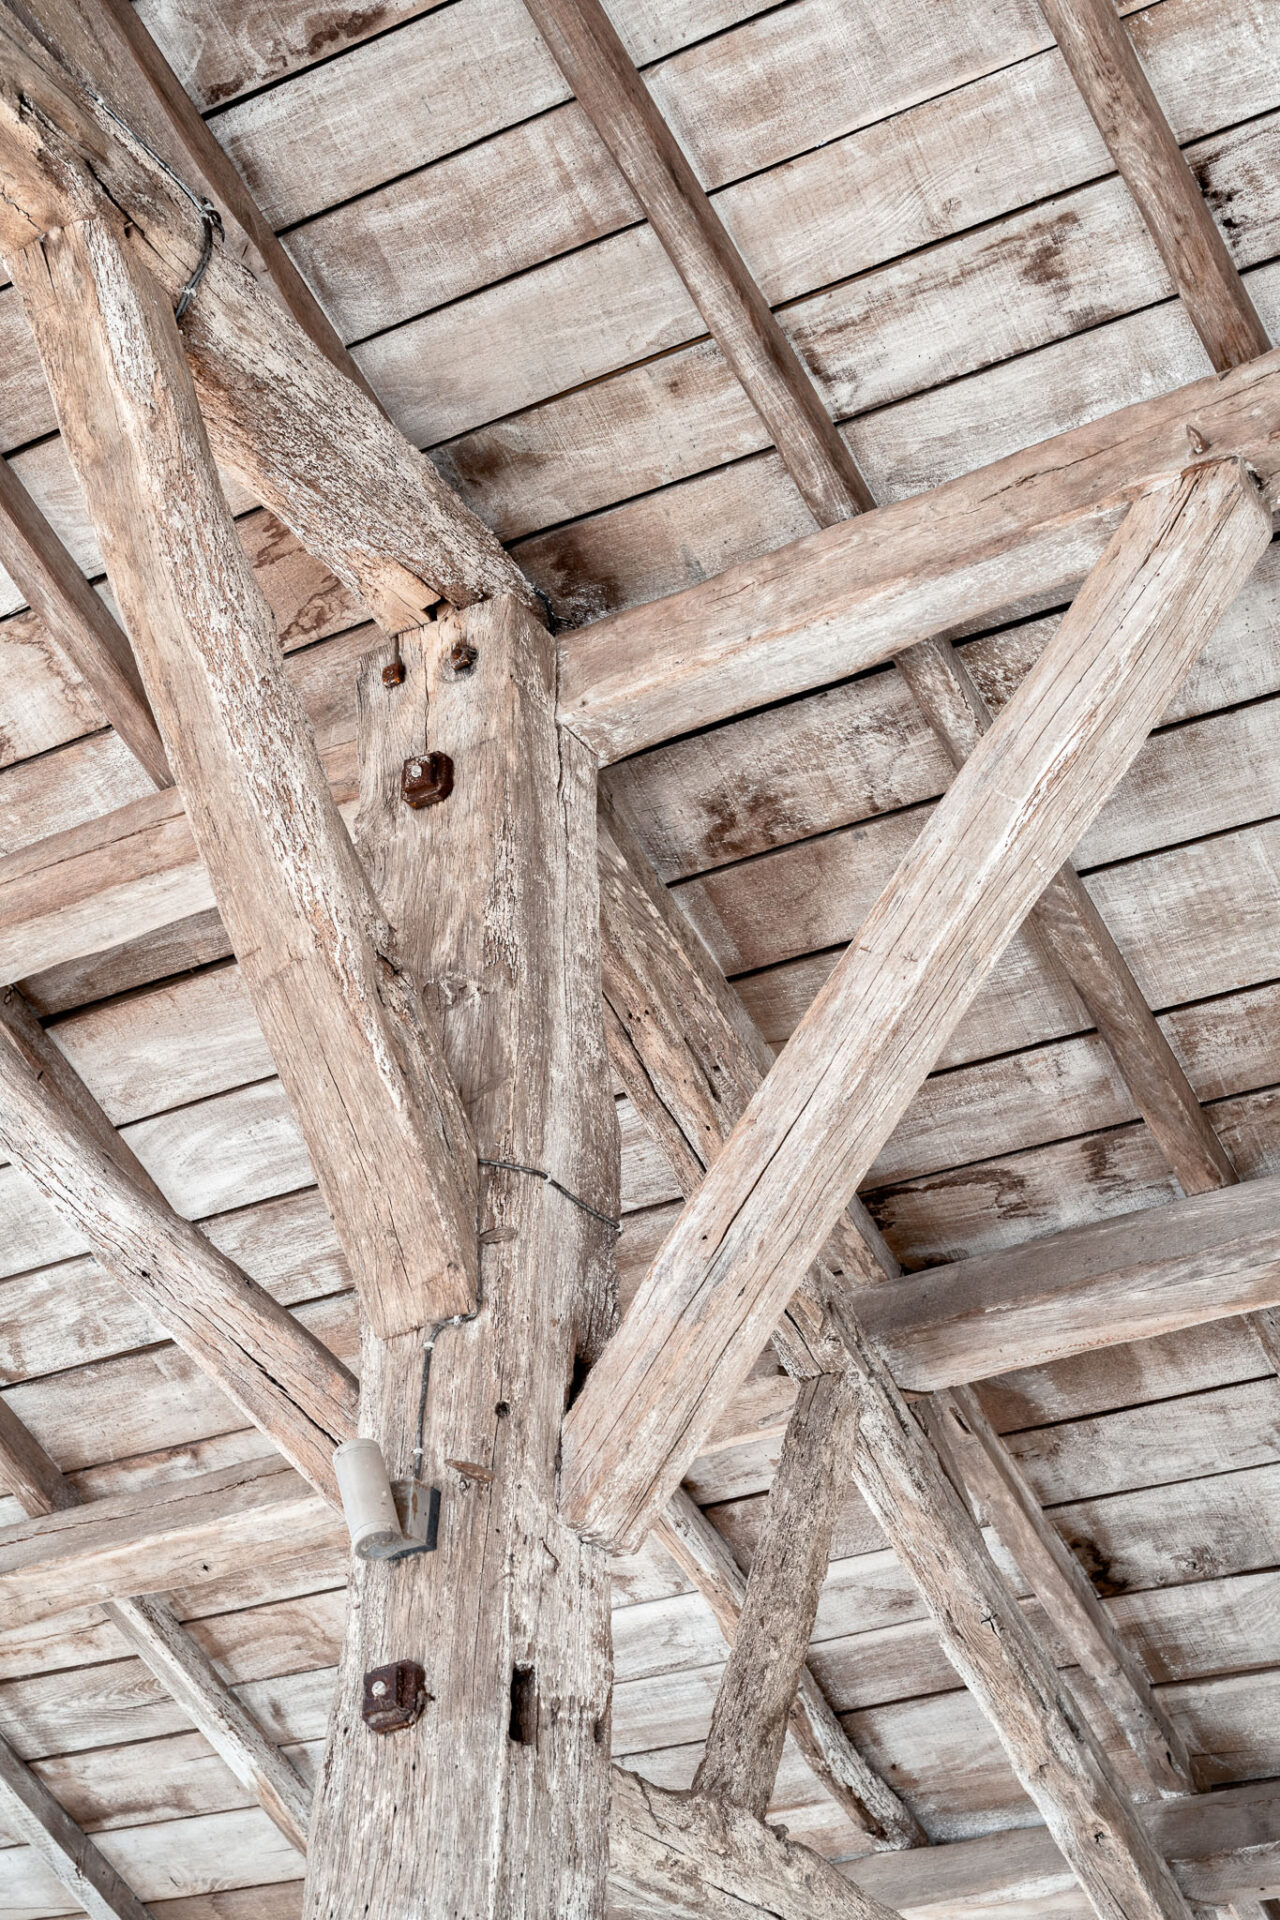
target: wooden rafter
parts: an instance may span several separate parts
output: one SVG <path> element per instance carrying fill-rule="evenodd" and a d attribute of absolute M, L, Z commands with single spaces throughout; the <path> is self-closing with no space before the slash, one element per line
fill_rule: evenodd
<path fill-rule="evenodd" d="M 1147 1675 L 1114 1626 L 1087 1573 L 1046 1516 L 1024 1472 L 996 1434 L 973 1387 L 939 1395 L 928 1408 L 929 1426 L 944 1460 L 955 1462 L 952 1479 L 975 1499 L 1041 1601 L 1072 1655 L 1094 1682 L 1106 1708 L 1154 1784 L 1162 1792 L 1174 1797 L 1195 1791 L 1191 1762 L 1184 1740 L 1156 1698 Z"/>
<path fill-rule="evenodd" d="M 871 494 L 792 347 L 631 60 L 601 0 L 526 0 L 526 5 L 574 93 L 610 151 L 727 360 L 770 433 L 787 468 L 820 527 L 872 505 Z"/>
<path fill-rule="evenodd" d="M 40 0 L 39 9 L 25 16 L 45 46 L 82 81 L 99 93 L 192 186 L 209 197 L 220 211 L 230 250 L 247 256 L 252 271 L 269 282 L 296 323 L 333 364 L 373 396 L 350 353 L 216 137 L 173 72 L 131 0 Z"/>
<path fill-rule="evenodd" d="M 468 1309 L 475 1286 L 475 1169 L 468 1129 L 413 983 L 390 961 L 387 932 L 333 803 L 305 717 L 285 676 L 273 616 L 256 582 L 223 499 L 181 343 L 166 297 L 106 220 L 66 226 L 10 260 L 152 702 L 254 1004 L 287 1090 L 368 1312 L 386 1332 Z M 137 355 L 146 352 L 151 373 L 145 390 L 136 384 Z"/>
<path fill-rule="evenodd" d="M 1076 83 L 1149 230 L 1178 293 L 1218 372 L 1266 353 L 1271 341 L 1141 64 L 1128 32 L 1111 0 L 1040 0 L 1040 5 Z"/>
<path fill-rule="evenodd" d="M 69 1815 L 36 1774 L 24 1764 L 7 1742 L 0 1738 L 0 1822 L 6 1830 L 35 1850 L 47 1863 L 77 1903 L 94 1920 L 151 1920 L 148 1912 L 104 1855 Z"/>
<path fill-rule="evenodd" d="M 128 640 L 101 597 L 93 589 L 9 465 L 0 458 L 0 564 L 96 696 L 105 715 L 158 788 L 173 784 L 166 756 L 140 680 Z"/>
<path fill-rule="evenodd" d="M 734 1138 L 658 1255 L 627 1317 L 565 1421 L 565 1497 L 567 1514 L 593 1536 L 632 1545 L 644 1534 L 753 1360 L 834 1220 L 1045 881 L 1096 813 L 1270 538 L 1270 518 L 1234 463 L 1213 464 L 1142 495 L 1046 650 L 967 763 L 739 1123 Z"/>
<path fill-rule="evenodd" d="M 162 1595 L 144 1594 L 105 1602 L 103 1610 L 125 1640 L 175 1700 L 243 1785 L 253 1791 L 270 1818 L 300 1852 L 305 1853 L 310 1797 L 301 1780 L 231 1689 L 224 1683 L 206 1654 L 183 1628 Z M 8 1407 L 0 1402 L 0 1484 L 8 1484 L 29 1516 L 67 1510 L 82 1504 L 76 1488 Z"/>
<path fill-rule="evenodd" d="M 824 1373 L 802 1383 L 766 1504 L 764 1520 L 729 1657 L 716 1698 L 704 1754 L 695 1777 L 694 1790 L 763 1816 L 772 1797 L 785 1737 L 806 1659 L 828 1563 L 833 1526 L 848 1483 L 858 1414 L 857 1398 L 844 1374 Z"/>
<path fill-rule="evenodd" d="M 12 988 L 0 1000 L 0 1142 L 57 1211 L 86 1235 L 105 1270 L 155 1319 L 325 1497 L 338 1504 L 331 1460 L 333 1447 L 355 1431 L 356 1385 L 351 1375 L 326 1347 L 169 1205 L 71 1066 Z"/>

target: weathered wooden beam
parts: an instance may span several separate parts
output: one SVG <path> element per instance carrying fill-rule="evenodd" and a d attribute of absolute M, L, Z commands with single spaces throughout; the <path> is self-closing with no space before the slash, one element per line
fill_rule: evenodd
<path fill-rule="evenodd" d="M 1115 412 L 907 500 L 877 509 L 733 567 L 696 587 L 621 613 L 560 637 L 562 717 L 608 761 L 778 699 L 832 682 L 894 656 L 927 634 L 955 635 L 1070 598 L 1104 549 L 1130 500 L 1144 488 L 1181 470 L 1191 451 L 1188 426 L 1216 457 L 1239 453 L 1268 481 L 1280 471 L 1280 354 L 1273 352 L 1230 373 Z"/>
<path fill-rule="evenodd" d="M 128 640 L 102 599 L 92 588 L 6 460 L 0 459 L 0 563 L 60 648 L 93 691 L 105 715 L 158 788 L 173 784 L 166 755 L 145 695 Z"/>
<path fill-rule="evenodd" d="M 374 1327 L 387 1334 L 468 1309 L 475 1295 L 475 1164 L 469 1130 L 414 983 L 388 956 L 388 933 L 333 803 L 305 716 L 283 670 L 275 624 L 226 509 L 181 343 L 166 297 L 105 219 L 76 222 L 11 256 L 10 265 L 33 327 L 62 427 L 187 805 L 190 821 L 262 1025 Z"/>
<path fill-rule="evenodd" d="M 845 1335 L 846 1370 L 841 1389 L 852 1398 L 851 1457 L 859 1482 L 871 1471 L 863 1450 L 863 1418 L 878 1432 L 876 1404 L 888 1402 L 900 1410 L 905 1425 L 893 1444 L 922 1484 L 933 1490 L 924 1504 L 890 1509 L 869 1495 L 887 1538 L 910 1566 L 917 1558 L 932 1571 L 920 1585 L 948 1651 L 966 1678 L 976 1652 L 966 1641 L 953 1650 L 951 1636 L 965 1610 L 998 1604 L 1001 1618 L 1019 1613 L 1017 1645 L 975 1646 L 982 1687 L 975 1689 L 1025 1785 L 1038 1802 L 1094 1901 L 1114 1877 L 1124 1912 L 1176 1912 L 1170 1885 L 1153 1862 L 1125 1794 L 1057 1681 L 1053 1709 L 1043 1712 L 1046 1679 L 1055 1670 L 987 1552 L 967 1508 L 959 1504 L 927 1439 L 909 1416 L 883 1363 L 871 1361 L 862 1328 L 844 1309 L 854 1299 L 892 1298 L 901 1283 L 852 1291 L 841 1281 L 838 1254 L 822 1291 Z M 645 1065 L 651 1036 L 678 1027 L 684 1015 L 711 1058 L 735 1064 L 738 1081 L 750 1082 L 753 1062 L 704 984 L 712 964 L 693 932 L 651 914 L 665 937 L 654 940 L 655 962 L 646 966 L 643 907 L 654 888 L 633 876 L 630 891 L 640 898 L 629 917 L 630 943 L 605 938 L 605 987 L 626 1015 L 643 1008 L 627 1025 L 638 1066 Z M 707 1109 L 689 1090 L 694 1083 L 669 1074 L 661 1045 L 655 1051 L 654 1097 L 671 1101 L 671 1125 L 697 1137 Z M 728 1793 L 741 1779 L 750 1786 L 751 1746 L 766 1730 L 753 1720 L 749 1696 L 739 1684 L 725 1712 L 750 1725 L 736 1763 L 716 1753 L 715 1725 L 709 1751 Z M 795 1556 L 798 1528 L 773 1510 L 771 1493 L 765 1526 L 779 1537 L 761 1543 L 755 1566 L 771 1568 L 771 1580 L 784 1579 L 785 1536 Z M 703 1545 L 685 1507 L 677 1504 L 662 1515 L 660 1536 L 684 1563 Z M 1110 1658 L 1110 1640 L 1100 1659 L 1092 1614 L 1072 1623 L 1119 1695 L 1130 1673 Z M 1127 1726 L 1141 1724 L 1148 1739 L 1154 1731 L 1148 1689 L 1123 1697 Z M 627 944 L 632 961 L 621 992 L 610 977 L 610 954 L 616 944 Z M 1048 1599 L 1058 1612 L 1074 1590 L 1055 1559 Z M 605 920 L 626 889 L 618 862 L 601 896 Z M 753 1667 L 757 1686 L 766 1698 L 772 1684 L 763 1647 Z M 951 1577 L 961 1597 L 954 1611 L 940 1592 Z M 876 1272 L 893 1266 L 884 1249 L 870 1264 Z M 1095 1842 L 1116 1853 L 1113 1864 L 1099 1861 Z M 729 1583 L 729 1573 L 721 1564 L 711 1593 Z M 720 1138 L 728 1135 L 732 1114 L 720 1115 Z M 757 1638 L 767 1634 L 767 1617 L 760 1618 Z M 638 875 L 644 858 L 632 850 Z M 1040 1717 L 1041 1743 L 1031 1732 Z M 952 1543 L 958 1505 L 960 1531 Z"/>
<path fill-rule="evenodd" d="M 968 1386 L 940 1394 L 928 1407 L 928 1424 L 944 1460 L 954 1462 L 956 1484 L 976 1500 L 1040 1600 L 1071 1655 L 1094 1682 L 1103 1703 L 1160 1792 L 1174 1797 L 1196 1791 L 1190 1757 L 1179 1732 L 1157 1699 L 1141 1663 L 1126 1646 L 1083 1567 L 1046 1515 L 1024 1472 L 991 1425 L 976 1390 Z"/>
<path fill-rule="evenodd" d="M 59 1050 L 13 989 L 0 996 L 0 1139 L 8 1154 L 58 1212 L 86 1235 L 105 1270 L 134 1297 L 320 1492 L 337 1505 L 332 1448 L 355 1431 L 357 1389 L 351 1374 L 321 1342 L 169 1205 Z"/>
<path fill-rule="evenodd" d="M 1270 538 L 1270 518 L 1237 464 L 1214 462 L 1141 495 L 1046 650 L 959 775 L 738 1124 L 731 1141 L 656 1259 L 625 1320 L 565 1420 L 564 1499 L 567 1516 L 592 1537 L 629 1546 L 641 1539 L 752 1363 L 853 1190 L 1041 888 L 1101 806 Z"/>
<path fill-rule="evenodd" d="M 693 1789 L 763 1817 L 771 1800 L 788 1724 L 807 1655 L 828 1564 L 832 1529 L 847 1486 L 858 1406 L 843 1374 L 823 1374 L 802 1383 L 767 1500 L 764 1519 L 728 1661 L 718 1690 L 704 1752 Z"/>
<path fill-rule="evenodd" d="M 312 1793 L 217 1672 L 210 1660 L 159 1595 L 142 1595 L 109 1601 L 103 1609 L 123 1636 L 237 1778 L 254 1793 L 271 1820 L 300 1853 L 306 1854 Z"/>
<path fill-rule="evenodd" d="M 837 1291 L 832 1293 L 831 1310 L 849 1352 L 849 1375 L 859 1397 L 853 1474 L 860 1491 L 915 1581 L 939 1632 L 945 1652 L 999 1735 L 1016 1774 L 1039 1808 L 1052 1835 L 1103 1920 L 1189 1919 L 1190 1909 L 1071 1699 L 929 1442 Z"/>
<path fill-rule="evenodd" d="M 95 1920 L 150 1920 L 149 1913 L 104 1855 L 69 1815 L 37 1775 L 31 1771 L 6 1742 L 0 1738 L 0 1821 L 5 1829 L 34 1849 L 46 1862 L 80 1907 Z"/>
<path fill-rule="evenodd" d="M 858 1751 L 836 1715 L 811 1668 L 803 1666 L 790 1711 L 790 1731 L 813 1774 L 854 1823 L 868 1831 L 883 1845 L 904 1847 L 924 1844 L 923 1832 L 912 1813 Z M 733 1647 L 746 1596 L 747 1580 L 727 1541 L 684 1489 L 677 1490 L 653 1529 L 661 1545 L 705 1599 L 727 1643 Z"/>
<path fill-rule="evenodd" d="M 620 1768 L 613 1768 L 610 1831 L 610 1891 L 616 1897 L 652 1902 L 658 1910 L 692 1920 L 893 1920 L 891 1910 L 847 1881 L 836 1867 L 739 1808 L 695 1793 L 673 1793 Z"/>
<path fill-rule="evenodd" d="M 338 370 L 244 263 L 215 243 L 197 295 L 183 319 L 183 338 L 217 458 L 363 601 L 389 633 L 416 623 L 440 597 L 461 605 L 487 593 L 510 592 L 532 600 L 532 590 L 491 533 L 465 508 L 359 387 Z M 0 98 L 0 249 L 6 256 L 79 219 L 119 211 L 129 223 L 128 249 L 156 278 L 172 302 L 190 282 L 204 252 L 205 226 L 197 211 L 145 150 L 73 78 L 75 59 L 63 67 L 28 29 L 18 11 L 7 3 L 0 11 L 0 66 L 6 79 Z"/>
<path fill-rule="evenodd" d="M 640 76 L 600 0 L 526 0 L 526 5 L 578 101 L 612 155 L 729 364 L 765 424 L 784 463 L 820 527 L 872 505 L 871 495 L 820 397 Z"/>
<path fill-rule="evenodd" d="M 361 671 L 361 806 L 356 835 L 395 935 L 394 958 L 423 983 L 482 1154 L 479 1307 L 470 1321 L 362 1344 L 361 1429 L 379 1440 L 393 1475 L 416 1473 L 442 1490 L 437 1550 L 421 1559 L 353 1565 L 346 1639 L 309 1852 L 308 1920 L 449 1913 L 459 1920 L 526 1920 L 603 1914 L 607 1857 L 610 1653 L 608 1564 L 565 1525 L 557 1509 L 557 1452 L 563 1410 L 580 1366 L 597 1350 L 615 1314 L 614 1247 L 619 1151 L 600 1011 L 595 768 L 590 754 L 555 725 L 555 644 L 522 604 L 505 597 L 403 637 L 399 683 L 384 682 L 391 647 L 368 656 Z M 382 1741 L 361 1722 L 363 1674 L 402 1657 L 422 1664 L 431 1705 L 414 1727 Z M 456 767 L 452 796 L 426 812 L 403 806 L 401 769 L 425 744 Z"/>
<path fill-rule="evenodd" d="M 1040 0 L 1041 9 L 1085 102 L 1139 210 L 1180 297 L 1216 369 L 1221 372 L 1267 352 L 1271 341 L 1146 75 L 1126 28 L 1110 0 Z"/>
<path fill-rule="evenodd" d="M 24 12 L 25 20 L 49 51 L 98 94 L 191 186 L 211 199 L 222 215 L 227 249 L 244 258 L 257 277 L 267 280 L 297 324 L 334 365 L 374 397 L 354 359 L 253 198 L 252 193 L 161 52 L 131 0 L 40 0 L 39 9 Z"/>
<path fill-rule="evenodd" d="M 208 1657 L 184 1629 L 160 1594 L 151 1594 L 104 1602 L 103 1610 L 124 1638 L 190 1718 L 240 1782 L 253 1791 L 272 1820 L 300 1852 L 305 1853 L 310 1797 L 301 1780 L 219 1675 Z M 35 1438 L 4 1403 L 0 1401 L 0 1485 L 7 1485 L 31 1517 L 81 1506 L 81 1495 Z"/>
<path fill-rule="evenodd" d="M 1023 1828 L 903 1853 L 874 1854 L 846 1863 L 842 1870 L 889 1905 L 925 1920 L 949 1920 L 970 1908 L 1015 1917 L 1058 1910 L 1073 1887 L 1068 1869 L 1045 1828 Z M 1273 1781 L 1214 1791 L 1191 1800 L 1148 1802 L 1137 1813 L 1155 1846 L 1168 1858 L 1187 1897 L 1199 1905 L 1219 1905 L 1239 1897 L 1256 1899 L 1280 1891 L 1280 1792 Z"/>
<path fill-rule="evenodd" d="M 254 1564 L 313 1546 L 332 1546 L 346 1531 L 327 1503 L 297 1474 L 281 1461 L 267 1460 L 159 1484 L 13 1523 L 0 1531 L 0 1601 L 8 1624 L 46 1619 L 68 1609 L 211 1580 L 232 1567 Z"/>

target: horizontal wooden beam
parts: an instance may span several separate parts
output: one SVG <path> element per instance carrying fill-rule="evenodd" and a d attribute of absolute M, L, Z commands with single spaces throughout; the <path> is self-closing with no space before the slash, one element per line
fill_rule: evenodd
<path fill-rule="evenodd" d="M 232 250 L 215 244 L 197 296 L 183 319 L 183 337 L 216 457 L 363 601 L 375 619 L 391 633 L 415 625 L 440 598 L 459 604 L 507 591 L 535 605 L 529 584 L 489 530 L 464 506 L 361 388 L 341 372 Z M 129 247 L 175 303 L 201 261 L 205 227 L 190 203 L 152 157 L 78 83 L 28 29 L 16 6 L 0 7 L 0 57 L 7 83 L 0 107 L 0 252 L 8 255 L 84 217 L 119 212 L 129 223 Z"/>
<path fill-rule="evenodd" d="M 1029 1244 L 904 1276 L 891 1287 L 859 1288 L 853 1296 L 855 1311 L 901 1386 L 909 1392 L 930 1392 L 1280 1304 L 1280 1175 L 1268 1177 L 1056 1233 Z"/>
<path fill-rule="evenodd" d="M 106 1601 L 102 1609 L 126 1641 L 186 1713 L 239 1781 L 255 1793 L 270 1818 L 300 1852 L 306 1852 L 310 1797 L 299 1776 L 217 1672 L 213 1664 L 158 1593 Z M 4 1402 L 0 1402 L 0 1487 L 8 1486 L 30 1518 L 83 1505 L 80 1493 Z"/>
<path fill-rule="evenodd" d="M 891 657 L 928 635 L 958 635 L 1070 598 L 1100 555 L 1136 492 L 1181 470 L 1194 450 L 1187 429 L 1215 455 L 1243 457 L 1268 482 L 1280 472 L 1280 352 L 1272 352 L 1221 378 L 1210 378 L 1105 416 L 914 497 L 885 506 L 729 569 L 696 586 L 561 636 L 561 716 L 607 761 L 778 699 L 833 682 Z"/>
<path fill-rule="evenodd" d="M 329 1506 L 290 1468 L 274 1458 L 162 1483 L 16 1522 L 0 1531 L 0 1612 L 11 1625 L 45 1619 L 72 1608 L 207 1581 L 237 1567 L 253 1565 L 312 1546 L 345 1545 L 346 1528 Z"/>
<path fill-rule="evenodd" d="M 971 1906 L 987 1913 L 1007 1909 L 1010 1920 L 1042 1910 L 1052 1914 L 1076 1883 L 1046 1829 L 1033 1826 L 903 1853 L 874 1854 L 845 1864 L 841 1871 L 912 1920 L 951 1920 Z M 1270 1781 L 1220 1790 L 1188 1800 L 1148 1802 L 1137 1811 L 1149 1837 L 1171 1863 L 1186 1896 L 1198 1905 L 1215 1905 L 1280 1893 L 1280 1784 Z"/>
<path fill-rule="evenodd" d="M 1140 496 L 1047 648 L 961 771 L 740 1120 L 729 1143 L 655 1259 L 624 1322 L 565 1418 L 563 1459 L 565 1514 L 589 1536 L 621 1547 L 638 1545 L 747 1372 L 844 1207 L 1036 896 L 1102 805 L 1270 539 L 1271 521 L 1236 461 L 1201 466 Z"/>

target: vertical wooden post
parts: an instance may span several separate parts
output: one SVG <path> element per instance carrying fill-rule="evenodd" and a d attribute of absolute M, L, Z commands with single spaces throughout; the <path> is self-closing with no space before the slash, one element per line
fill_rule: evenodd
<path fill-rule="evenodd" d="M 577 1360 L 595 1349 L 612 1319 L 619 1154 L 600 1009 L 594 762 L 578 741 L 556 729 L 554 649 L 549 635 L 516 600 L 497 600 L 433 624 L 368 657 L 361 675 L 362 802 L 358 838 L 406 966 L 438 1012 L 447 1061 L 466 1105 L 481 1155 L 480 1306 L 474 1319 L 363 1344 L 361 1430 L 379 1439 L 393 1478 L 413 1473 L 421 1423 L 421 1476 L 442 1490 L 438 1550 L 396 1563 L 354 1563 L 347 1635 L 309 1853 L 307 1920 L 401 1920 L 421 1914 L 467 1920 L 598 1920 L 605 1910 L 611 1649 L 605 1557 L 562 1525 L 556 1509 L 559 1431 Z M 361 1723 L 363 1673 L 401 1658 L 422 1664 L 429 1701 L 413 1728 L 379 1736 Z M 454 788 L 444 802 L 414 811 L 401 798 L 401 771 L 431 751 L 451 757 Z M 387 686 L 381 670 L 402 656 L 403 680 Z"/>

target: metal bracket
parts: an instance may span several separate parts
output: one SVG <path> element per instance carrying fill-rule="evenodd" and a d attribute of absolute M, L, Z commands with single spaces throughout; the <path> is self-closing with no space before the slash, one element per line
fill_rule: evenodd
<path fill-rule="evenodd" d="M 366 1672 L 363 1685 L 362 1719 L 371 1730 L 382 1735 L 410 1727 L 421 1717 L 428 1700 L 423 1668 L 415 1662 L 400 1661 Z"/>
<path fill-rule="evenodd" d="M 391 1489 L 404 1541 L 391 1543 L 385 1548 L 374 1547 L 365 1557 L 385 1561 L 397 1561 L 421 1553 L 434 1551 L 437 1546 L 441 1494 L 440 1489 L 412 1479 L 391 1481 Z"/>

